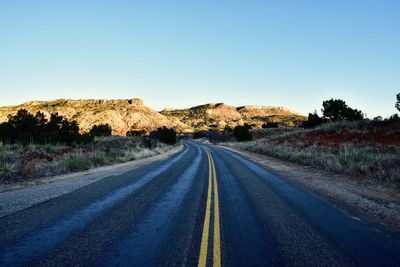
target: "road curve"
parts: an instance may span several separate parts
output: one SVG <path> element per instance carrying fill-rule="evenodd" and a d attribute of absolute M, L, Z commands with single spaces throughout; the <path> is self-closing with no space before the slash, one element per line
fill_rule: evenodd
<path fill-rule="evenodd" d="M 26 209 L 0 218 L 0 266 L 209 266 L 400 266 L 400 243 L 377 226 L 357 220 L 349 213 L 339 209 L 327 201 L 303 189 L 255 162 L 249 160 L 236 153 L 219 147 L 192 142 L 185 142 L 183 150 L 165 160 L 153 163 L 117 176 L 112 176 L 69 193 Z"/>

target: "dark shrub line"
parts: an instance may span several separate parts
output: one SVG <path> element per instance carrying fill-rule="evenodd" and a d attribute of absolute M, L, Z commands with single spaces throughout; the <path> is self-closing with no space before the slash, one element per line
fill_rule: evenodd
<path fill-rule="evenodd" d="M 54 144 L 58 143 L 63 144 L 84 143 L 88 143 L 92 142 L 95 136 L 110 136 L 112 132 L 111 126 L 107 124 L 95 125 L 92 128 L 89 133 L 85 133 L 81 134 L 78 123 L 74 120 L 68 120 L 67 118 L 56 113 L 50 114 L 50 119 L 46 119 L 45 114 L 39 111 L 34 115 L 24 109 L 20 109 L 16 115 L 9 115 L 7 122 L 0 123 L 0 140 L 4 143 L 17 143 L 28 144 L 32 143 L 43 144 L 47 143 Z"/>

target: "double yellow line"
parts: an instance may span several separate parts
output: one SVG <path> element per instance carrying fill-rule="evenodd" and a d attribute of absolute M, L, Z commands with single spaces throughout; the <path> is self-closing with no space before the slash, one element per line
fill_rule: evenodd
<path fill-rule="evenodd" d="M 211 208 L 212 194 L 212 190 L 214 190 L 214 219 L 213 242 L 213 266 L 217 267 L 221 266 L 221 257 L 220 234 L 220 227 L 219 204 L 217 178 L 215 166 L 214 161 L 209 151 L 205 150 L 208 158 L 209 170 L 208 189 L 206 205 L 206 210 L 203 229 L 202 236 L 198 266 L 201 267 L 205 267 L 207 262 L 207 255 L 209 239 L 210 225 Z"/>

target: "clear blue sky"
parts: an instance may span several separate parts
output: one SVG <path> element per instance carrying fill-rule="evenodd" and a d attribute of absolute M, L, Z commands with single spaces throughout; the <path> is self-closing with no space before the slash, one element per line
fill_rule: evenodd
<path fill-rule="evenodd" d="M 362 110 L 370 117 L 377 115 L 387 116 L 396 112 L 394 105 L 396 92 L 400 92 L 400 0 L 326 0 L 304 1 L 298 0 L 254 1 L 250 0 L 236 1 L 130 1 L 72 0 L 64 1 L 0 0 L 0 105 L 18 104 L 30 100 L 46 100 L 60 98 L 143 98 L 146 105 L 156 109 L 167 107 L 186 107 L 208 102 L 224 102 L 234 105 L 256 104 L 285 106 L 305 114 L 316 109 L 320 110 L 323 99 L 341 98 L 351 106 Z"/>

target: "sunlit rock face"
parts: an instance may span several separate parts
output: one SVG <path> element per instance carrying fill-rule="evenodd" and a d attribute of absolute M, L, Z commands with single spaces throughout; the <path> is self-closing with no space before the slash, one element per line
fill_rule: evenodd
<path fill-rule="evenodd" d="M 134 99 L 129 99 L 128 102 L 128 104 L 135 106 L 143 106 L 143 100 L 139 98 L 132 98 Z"/>
<path fill-rule="evenodd" d="M 281 121 L 289 126 L 293 126 L 295 121 L 304 120 L 305 117 L 281 107 L 256 106 L 235 107 L 222 103 L 213 103 L 201 105 L 186 109 L 165 109 L 159 112 L 145 106 L 143 100 L 139 98 L 134 98 L 130 99 L 100 99 L 78 100 L 60 99 L 52 101 L 32 101 L 16 106 L 0 107 L 0 122 L 7 121 L 8 114 L 14 115 L 20 109 L 27 109 L 30 113 L 43 112 L 48 119 L 51 113 L 57 112 L 71 120 L 76 120 L 78 123 L 82 132 L 86 132 L 90 130 L 93 125 L 106 123 L 111 125 L 114 134 L 121 135 L 125 135 L 128 130 L 140 130 L 151 131 L 163 126 L 173 128 L 180 132 L 190 132 L 202 130 L 222 130 L 227 127 L 232 128 L 238 125 L 249 124 L 256 128 L 260 128 L 265 121 L 275 120 Z"/>

